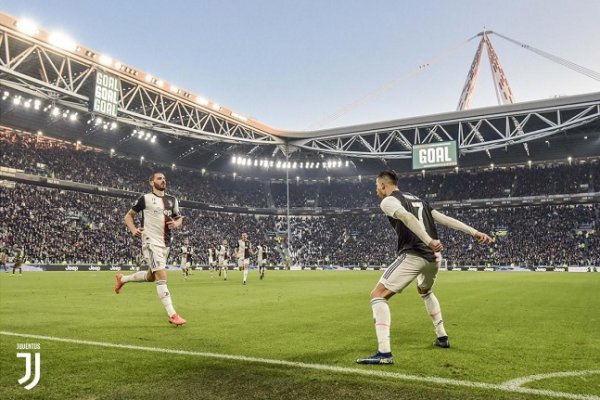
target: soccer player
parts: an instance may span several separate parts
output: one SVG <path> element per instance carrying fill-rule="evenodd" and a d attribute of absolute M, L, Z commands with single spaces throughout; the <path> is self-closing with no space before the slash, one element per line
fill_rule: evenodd
<path fill-rule="evenodd" d="M 0 251 L 0 268 L 3 268 L 5 271 L 5 273 L 8 273 L 8 265 L 7 267 L 8 257 L 7 252 L 3 249 L 5 248 L 1 248 Z"/>
<path fill-rule="evenodd" d="M 250 263 L 250 258 L 253 253 L 251 248 L 251 244 L 248 240 L 248 237 L 247 233 L 242 233 L 241 238 L 238 242 L 238 255 L 237 253 L 239 267 L 243 270 L 243 285 L 246 285 L 247 278 L 248 274 L 248 270 Z"/>
<path fill-rule="evenodd" d="M 19 269 L 19 276 L 23 275 L 22 274 L 22 265 L 25 259 L 25 255 L 24 248 L 21 246 L 16 246 L 15 254 L 14 259 L 14 263 L 12 267 L 13 268 L 12 273 L 14 275 L 16 270 Z"/>
<path fill-rule="evenodd" d="M 228 262 L 228 257 L 229 253 L 228 244 L 227 240 L 224 239 L 219 247 L 217 254 L 218 254 L 218 258 L 219 276 L 223 273 L 224 280 L 227 280 Z"/>
<path fill-rule="evenodd" d="M 266 247 L 258 244 L 257 249 L 257 262 L 259 270 L 260 278 L 261 280 L 264 279 L 264 276 L 267 262 L 265 257 L 266 255 Z"/>
<path fill-rule="evenodd" d="M 189 244 L 189 240 L 185 239 L 183 244 L 181 248 L 181 258 L 180 267 L 182 271 L 183 275 L 186 280 L 189 275 L 189 271 L 191 266 L 193 249 Z"/>
<path fill-rule="evenodd" d="M 186 320 L 177 314 L 172 304 L 172 300 L 167 285 L 167 275 L 166 266 L 171 240 L 171 230 L 181 228 L 183 220 L 179 208 L 178 201 L 175 197 L 165 194 L 166 184 L 165 175 L 161 172 L 154 172 L 148 180 L 153 191 L 140 197 L 134 205 L 125 216 L 124 222 L 133 236 L 142 238 L 142 253 L 150 269 L 125 276 L 119 273 L 116 276 L 115 292 L 119 294 L 125 284 L 129 282 L 156 282 L 157 293 L 169 317 L 169 323 L 179 326 L 185 324 Z M 142 227 L 135 226 L 134 218 L 140 211 L 142 215 Z"/>
<path fill-rule="evenodd" d="M 387 268 L 371 293 L 371 303 L 379 349 L 373 356 L 356 360 L 360 364 L 394 364 L 390 344 L 390 332 L 391 318 L 388 300 L 408 286 L 416 277 L 417 281 L 417 290 L 425 303 L 425 307 L 432 320 L 437 336 L 433 345 L 448 349 L 450 345 L 444 326 L 440 305 L 432 289 L 438 271 L 443 247 L 438 238 L 435 222 L 469 234 L 482 245 L 492 243 L 491 237 L 461 222 L 432 209 L 428 203 L 409 193 L 401 192 L 398 187 L 398 177 L 394 171 L 388 170 L 379 173 L 376 179 L 376 193 L 382 200 L 380 207 L 387 216 L 398 237 L 397 248 L 398 258 Z"/>
<path fill-rule="evenodd" d="M 208 250 L 208 267 L 210 272 L 210 276 L 212 279 L 215 266 L 215 259 L 214 254 L 215 256 L 215 251 L 211 244 Z"/>

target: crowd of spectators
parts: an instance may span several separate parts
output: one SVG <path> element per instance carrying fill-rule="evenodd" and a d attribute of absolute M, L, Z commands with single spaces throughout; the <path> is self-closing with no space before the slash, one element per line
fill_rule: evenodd
<path fill-rule="evenodd" d="M 322 185 L 315 183 L 301 183 L 296 180 L 291 182 L 289 186 L 290 200 L 290 207 L 315 207 L 319 206 L 319 190 Z M 273 197 L 274 205 L 277 207 L 286 207 L 287 203 L 287 189 L 285 183 L 275 182 L 270 184 L 270 189 Z"/>
<path fill-rule="evenodd" d="M 74 143 L 54 140 L 40 135 L 32 135 L 0 128 L 0 142 L 2 149 L 0 156 L 0 166 L 24 170 L 28 173 L 77 182 L 104 186 L 138 192 L 145 192 L 149 191 L 148 178 L 153 171 L 165 171 L 170 192 L 182 199 L 194 200 L 212 204 L 223 204 L 237 206 L 266 207 L 266 196 L 263 183 L 204 174 L 200 171 L 181 169 L 173 171 L 168 167 L 155 164 L 149 161 L 140 161 L 116 156 Z"/>
<path fill-rule="evenodd" d="M 132 202 L 122 199 L 110 198 L 82 193 L 43 188 L 19 184 L 14 189 L 0 187 L 0 194 L 3 200 L 0 206 L 1 245 L 6 248 L 12 248 L 16 245 L 23 246 L 30 262 L 42 263 L 81 262 L 117 262 L 130 260 L 136 246 L 130 236 L 126 235 L 122 221 L 124 215 L 123 211 Z"/>
<path fill-rule="evenodd" d="M 472 171 L 455 171 L 443 173 L 427 173 L 423 176 L 400 176 L 399 186 L 402 191 L 409 192 L 429 201 L 440 201 L 516 197 L 561 194 L 586 193 L 600 191 L 600 162 L 588 162 L 583 164 L 547 166 L 539 165 L 530 167 L 525 166 L 502 169 L 501 168 Z M 320 192 L 319 205 L 325 207 L 360 208 L 377 206 L 378 200 L 375 194 L 375 185 L 372 179 L 365 179 L 361 182 L 353 183 L 342 183 L 336 182 L 324 183 Z"/>
<path fill-rule="evenodd" d="M 124 199 L 18 184 L 14 188 L 0 187 L 0 196 L 4 199 L 0 205 L 0 246 L 6 249 L 23 246 L 29 262 L 42 263 L 129 263 L 140 253 L 139 239 L 131 237 L 122 221 L 133 199 Z M 178 263 L 179 249 L 183 239 L 188 238 L 195 251 L 195 263 L 202 264 L 208 262 L 208 249 L 217 247 L 225 238 L 233 249 L 242 232 L 247 232 L 254 246 L 261 244 L 269 249 L 269 263 L 282 265 L 290 254 L 293 262 L 305 265 L 385 265 L 393 260 L 395 253 L 395 235 L 386 218 L 381 213 L 352 215 L 297 217 L 291 217 L 291 246 L 287 248 L 285 237 L 287 225 L 285 217 L 250 215 L 209 212 L 186 208 L 183 212 L 185 218 L 183 228 L 176 233 L 169 262 Z M 448 214 L 494 236 L 497 243 L 488 247 L 478 245 L 467 235 L 440 227 L 440 237 L 445 246 L 444 258 L 451 264 L 483 265 L 487 264 L 531 266 L 542 265 L 600 265 L 600 204 L 586 205 L 538 206 L 511 208 L 452 210 Z"/>
<path fill-rule="evenodd" d="M 586 205 L 536 206 L 513 208 L 504 208 L 469 210 L 454 210 L 452 216 L 492 235 L 496 241 L 492 246 L 481 246 L 470 240 L 466 240 L 464 234 L 441 227 L 440 236 L 446 247 L 444 257 L 451 262 L 466 264 L 479 264 L 532 266 L 543 265 L 600 265 L 600 204 Z"/>
<path fill-rule="evenodd" d="M 0 192 L 4 200 L 0 205 L 0 246 L 8 248 L 18 244 L 24 246 L 30 262 L 51 263 L 129 263 L 139 252 L 138 239 L 131 238 L 121 220 L 134 199 L 122 199 L 18 184 L 15 188 L 1 187 Z M 225 238 L 233 249 L 242 232 L 248 233 L 254 245 L 261 244 L 269 249 L 269 263 L 282 264 L 290 257 L 297 263 L 309 265 L 385 265 L 394 258 L 395 236 L 382 214 L 291 217 L 291 246 L 287 246 L 287 223 L 283 217 L 206 212 L 185 208 L 185 224 L 175 237 L 171 253 L 171 262 L 177 261 L 182 240 L 188 238 L 196 250 L 196 263 L 207 263 L 209 248 L 216 248 Z M 451 215 L 495 236 L 496 243 L 489 247 L 479 246 L 463 234 L 440 228 L 441 238 L 446 247 L 445 258 L 452 264 L 537 265 L 600 264 L 600 204 L 569 206 L 537 206 L 514 208 L 452 210 Z M 574 163 L 572 165 L 539 165 L 469 171 L 453 171 L 400 177 L 399 188 L 430 201 L 455 200 L 592 192 L 600 190 L 599 163 Z M 99 150 L 3 127 L 0 131 L 0 166 L 20 169 L 33 174 L 139 192 L 148 192 L 148 177 L 153 170 L 164 170 L 164 166 L 115 156 Z M 285 183 L 242 180 L 183 169 L 167 170 L 168 192 L 180 198 L 212 204 L 258 207 L 286 206 L 286 189 Z M 289 186 L 291 207 L 316 207 L 365 208 L 379 205 L 372 177 L 358 182 L 331 181 L 318 183 L 293 180 Z"/>
<path fill-rule="evenodd" d="M 402 176 L 399 185 L 401 190 L 413 193 L 430 201 L 460 200 L 559 194 L 582 193 L 600 191 L 600 164 L 596 161 L 582 164 L 573 160 L 573 165 L 538 165 L 470 171 L 428 172 L 424 175 Z M 114 156 L 107 153 L 72 143 L 64 142 L 5 128 L 0 130 L 0 142 L 2 149 L 0 156 L 0 166 L 22 169 L 29 173 L 50 176 L 56 178 L 141 192 L 148 191 L 147 179 L 153 170 L 165 170 L 165 166 Z M 172 172 L 168 166 L 166 172 L 170 192 L 180 198 L 212 204 L 257 207 L 283 207 L 287 204 L 285 184 L 278 182 L 265 183 L 260 181 L 211 175 L 197 171 L 178 169 Z M 333 179 L 329 182 L 310 183 L 294 180 L 290 183 L 290 206 L 295 207 L 328 207 L 351 208 L 375 207 L 378 203 L 373 177 L 365 178 L 360 182 L 341 182 Z"/>

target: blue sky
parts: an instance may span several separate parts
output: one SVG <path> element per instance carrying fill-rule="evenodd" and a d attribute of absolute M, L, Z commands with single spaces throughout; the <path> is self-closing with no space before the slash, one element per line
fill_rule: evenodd
<path fill-rule="evenodd" d="M 64 31 L 82 44 L 199 95 L 279 129 L 300 130 L 358 124 L 455 110 L 478 40 L 473 40 L 414 76 L 407 77 L 408 72 L 469 38 L 485 27 L 600 72 L 600 1 L 592 0 L 413 1 L 289 0 L 119 1 L 0 0 L 0 11 L 14 16 L 34 19 L 43 29 Z M 496 37 L 491 37 L 518 102 L 555 96 L 600 91 L 600 83 L 560 66 Z M 496 105 L 488 62 L 484 60 L 472 108 Z M 388 88 L 357 107 L 347 106 L 381 87 Z M 347 110 L 335 119 L 327 118 L 341 109 Z M 390 87 L 389 82 L 399 79 L 398 85 Z"/>

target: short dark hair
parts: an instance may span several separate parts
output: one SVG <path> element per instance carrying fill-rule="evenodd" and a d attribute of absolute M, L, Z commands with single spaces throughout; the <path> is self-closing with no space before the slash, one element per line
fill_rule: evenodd
<path fill-rule="evenodd" d="M 149 181 L 153 181 L 153 180 L 155 176 L 155 175 L 159 174 L 163 174 L 163 175 L 165 174 L 161 171 L 156 171 L 152 173 L 149 178 Z"/>
<path fill-rule="evenodd" d="M 397 174 L 394 170 L 390 169 L 389 169 L 381 171 L 377 176 L 377 179 L 384 179 L 389 181 L 395 185 L 399 184 L 398 183 L 398 176 Z"/>

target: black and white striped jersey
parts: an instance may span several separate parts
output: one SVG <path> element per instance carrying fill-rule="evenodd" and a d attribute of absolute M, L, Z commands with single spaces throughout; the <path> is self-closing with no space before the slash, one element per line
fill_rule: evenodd
<path fill-rule="evenodd" d="M 167 226 L 167 222 L 181 217 L 178 201 L 175 197 L 170 195 L 158 196 L 153 193 L 148 193 L 139 198 L 132 208 L 134 212 L 141 213 L 142 225 L 144 229 L 142 236 L 142 244 L 150 244 L 163 247 L 169 247 L 172 239 L 171 234 L 171 229 Z"/>

